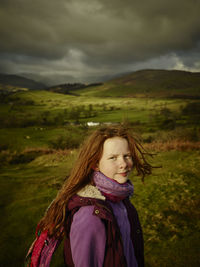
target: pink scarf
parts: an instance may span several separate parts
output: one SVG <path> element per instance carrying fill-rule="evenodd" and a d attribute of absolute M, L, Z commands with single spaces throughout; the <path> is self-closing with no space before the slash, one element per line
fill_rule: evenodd
<path fill-rule="evenodd" d="M 105 197 L 112 201 L 116 202 L 126 198 L 132 195 L 134 190 L 133 186 L 130 181 L 129 181 L 125 183 L 121 184 L 114 180 L 104 175 L 103 173 L 95 171 L 93 174 L 93 180 L 96 186 L 102 193 Z"/>

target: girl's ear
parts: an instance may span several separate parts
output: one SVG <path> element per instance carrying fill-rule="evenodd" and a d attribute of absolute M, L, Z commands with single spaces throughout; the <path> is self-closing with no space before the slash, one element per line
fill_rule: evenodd
<path fill-rule="evenodd" d="M 99 171 L 99 169 L 98 165 L 95 166 L 91 168 L 95 171 Z"/>
<path fill-rule="evenodd" d="M 96 167 L 91 168 L 95 171 L 99 171 L 99 169 L 100 168 Z"/>

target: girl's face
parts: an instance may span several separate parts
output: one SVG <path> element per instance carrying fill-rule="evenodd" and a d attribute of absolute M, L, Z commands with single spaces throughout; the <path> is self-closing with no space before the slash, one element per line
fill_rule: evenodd
<path fill-rule="evenodd" d="M 125 138 L 117 137 L 112 137 L 114 138 L 109 138 L 105 140 L 103 147 L 103 151 L 101 159 L 99 161 L 98 167 L 99 171 L 103 173 L 106 176 L 117 181 L 119 183 L 125 183 L 128 179 L 128 175 L 132 169 L 133 165 L 132 157 L 129 148 L 127 140 Z"/>

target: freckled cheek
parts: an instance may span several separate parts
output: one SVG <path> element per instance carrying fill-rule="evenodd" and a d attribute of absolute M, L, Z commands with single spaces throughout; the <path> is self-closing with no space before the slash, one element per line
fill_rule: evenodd
<path fill-rule="evenodd" d="M 134 168 L 133 167 L 133 162 L 131 161 L 130 160 L 127 164 L 130 169 Z"/>
<path fill-rule="evenodd" d="M 109 168 L 110 171 L 114 172 L 118 170 L 118 164 L 114 163 L 110 165 Z"/>

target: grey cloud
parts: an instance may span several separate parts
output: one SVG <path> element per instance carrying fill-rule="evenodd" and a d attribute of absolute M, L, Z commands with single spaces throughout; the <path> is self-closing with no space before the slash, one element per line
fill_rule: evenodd
<path fill-rule="evenodd" d="M 22 73 L 27 66 L 28 71 L 40 72 L 44 74 L 56 72 L 62 76 L 61 72 L 70 72 L 69 77 L 81 77 L 97 75 L 124 70 L 131 66 L 150 64 L 154 58 L 163 58 L 174 53 L 188 66 L 197 65 L 198 61 L 194 56 L 194 52 L 199 55 L 200 24 L 199 14 L 200 0 L 167 0 L 142 0 L 84 0 L 58 0 L 34 0 L 0 0 L 0 50 L 3 60 L 0 67 L 6 71 L 19 69 Z"/>

